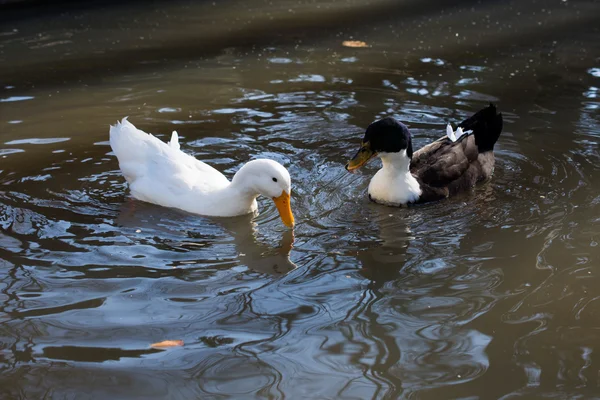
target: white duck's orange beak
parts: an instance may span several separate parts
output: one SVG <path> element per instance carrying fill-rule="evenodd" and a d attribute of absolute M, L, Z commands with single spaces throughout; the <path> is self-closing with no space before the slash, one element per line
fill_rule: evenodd
<path fill-rule="evenodd" d="M 283 191 L 281 195 L 277 197 L 273 197 L 273 200 L 279 212 L 282 222 L 288 227 L 293 227 L 295 223 L 291 208 L 290 194 Z"/>

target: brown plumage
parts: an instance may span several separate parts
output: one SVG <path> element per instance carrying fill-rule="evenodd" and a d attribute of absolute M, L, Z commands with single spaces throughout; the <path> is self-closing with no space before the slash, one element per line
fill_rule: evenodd
<path fill-rule="evenodd" d="M 492 104 L 483 109 L 458 125 L 464 130 L 473 132 L 464 135 L 454 143 L 447 136 L 437 140 L 414 152 L 410 166 L 410 172 L 418 181 L 423 192 L 418 202 L 432 201 L 451 196 L 474 186 L 478 183 L 490 179 L 493 173 L 495 162 L 493 147 L 501 132 L 503 123 L 502 115 L 496 113 L 496 107 Z"/>
<path fill-rule="evenodd" d="M 379 155 L 384 162 L 384 168 L 373 178 L 369 187 L 369 196 L 373 201 L 389 205 L 401 205 L 407 203 L 421 203 L 438 200 L 454 195 L 490 178 L 493 173 L 495 161 L 493 148 L 502 130 L 502 115 L 497 112 L 495 106 L 491 104 L 457 125 L 467 133 L 454 142 L 446 136 L 427 145 L 413 153 L 411 136 L 405 125 L 391 118 L 380 120 L 370 125 L 365 134 L 362 147 L 346 167 L 351 171 L 363 165 L 374 156 Z M 410 157 L 409 172 L 404 170 L 405 175 L 400 179 L 394 179 L 393 174 L 401 175 L 408 162 L 402 163 L 402 157 Z M 419 187 L 413 182 L 411 176 L 417 181 Z"/>

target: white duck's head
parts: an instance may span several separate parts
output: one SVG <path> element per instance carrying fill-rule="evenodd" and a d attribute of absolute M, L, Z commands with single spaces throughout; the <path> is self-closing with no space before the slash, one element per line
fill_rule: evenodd
<path fill-rule="evenodd" d="M 236 173 L 232 180 L 232 184 L 248 192 L 253 195 L 258 194 L 271 198 L 274 202 L 279 212 L 281 218 L 284 224 L 289 227 L 294 227 L 294 218 L 291 209 L 291 204 L 290 200 L 291 192 L 291 179 L 288 170 L 277 162 L 269 159 L 256 159 L 248 162 Z"/>

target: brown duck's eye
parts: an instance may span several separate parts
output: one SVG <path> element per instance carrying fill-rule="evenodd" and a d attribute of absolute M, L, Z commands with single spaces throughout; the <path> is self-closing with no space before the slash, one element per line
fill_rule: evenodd
<path fill-rule="evenodd" d="M 277 182 L 278 181 L 277 178 L 274 177 L 272 178 L 273 182 Z"/>

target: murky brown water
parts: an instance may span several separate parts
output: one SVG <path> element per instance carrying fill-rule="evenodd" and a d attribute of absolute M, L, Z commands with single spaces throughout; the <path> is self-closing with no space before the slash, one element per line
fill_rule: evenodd
<path fill-rule="evenodd" d="M 136 2 L 99 7 L 26 10 L 16 6 L 0 8 L 0 398 L 170 398 L 412 399 L 579 398 L 600 398 L 600 190 L 600 99 L 600 4 L 593 1 L 462 2 L 454 6 L 423 0 L 357 2 Z M 293 234 L 284 229 L 271 202 L 261 198 L 258 218 L 206 219 L 131 200 L 108 143 L 108 125 L 127 115 L 140 129 L 159 134 L 179 131 L 185 150 L 231 175 L 251 157 L 269 157 L 284 163 L 292 174 L 297 226 Z M 447 120 L 458 121 L 490 101 L 496 102 L 505 115 L 505 130 L 498 143 L 495 179 L 471 193 L 440 203 L 407 209 L 387 208 L 368 203 L 365 190 L 377 163 L 356 176 L 344 172 L 344 165 L 370 121 L 391 114 L 410 124 L 417 148 L 443 134 Z M 185 346 L 157 351 L 148 345 L 165 339 L 184 340 Z M 342 48 L 345 39 L 365 40 L 369 49 Z"/>

